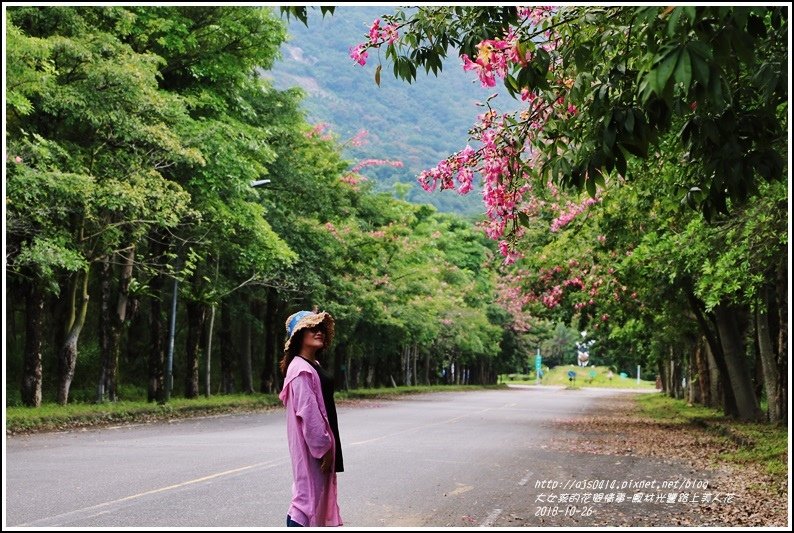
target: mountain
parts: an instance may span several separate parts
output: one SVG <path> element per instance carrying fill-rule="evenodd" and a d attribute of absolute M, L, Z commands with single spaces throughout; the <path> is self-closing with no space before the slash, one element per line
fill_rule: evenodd
<path fill-rule="evenodd" d="M 366 168 L 360 173 L 374 181 L 376 190 L 395 192 L 394 183 L 411 184 L 405 199 L 418 203 L 431 203 L 440 210 L 472 215 L 483 212 L 481 195 L 475 190 L 465 196 L 449 191 L 426 193 L 416 182 L 416 177 L 422 170 L 433 167 L 444 158 L 466 146 L 469 130 L 484 108 L 476 105 L 501 88 L 484 88 L 472 73 L 464 72 L 456 53 L 451 54 L 438 77 L 419 71 L 415 82 L 409 84 L 394 77 L 390 65 L 384 63 L 380 87 L 373 80 L 379 52 L 371 50 L 366 66 L 360 66 L 349 57 L 349 49 L 365 40 L 372 21 L 390 10 L 389 6 L 371 7 L 338 6 L 332 15 L 321 16 L 319 9 L 309 8 L 308 28 L 295 18 L 288 21 L 289 40 L 281 47 L 282 57 L 266 75 L 278 89 L 300 86 L 306 94 L 304 103 L 310 123 L 327 123 L 342 143 L 366 129 L 368 142 L 362 146 L 345 146 L 345 154 L 353 164 L 362 159 L 402 160 L 404 167 L 376 166 Z M 500 96 L 495 102 L 506 101 L 506 106 L 517 104 L 506 96 Z"/>

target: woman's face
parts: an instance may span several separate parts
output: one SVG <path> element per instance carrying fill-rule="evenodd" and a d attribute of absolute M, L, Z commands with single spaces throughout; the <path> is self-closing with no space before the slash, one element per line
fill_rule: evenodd
<path fill-rule="evenodd" d="M 312 348 L 316 350 L 323 348 L 325 344 L 326 336 L 324 325 L 319 325 L 311 328 L 305 328 L 303 335 L 302 346 L 305 348 Z"/>

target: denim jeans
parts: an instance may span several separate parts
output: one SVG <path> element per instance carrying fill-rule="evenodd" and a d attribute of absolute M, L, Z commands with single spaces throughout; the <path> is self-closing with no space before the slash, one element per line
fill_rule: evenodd
<path fill-rule="evenodd" d="M 291 519 L 291 517 L 288 513 L 287 518 L 287 527 L 304 527 L 304 526 Z"/>

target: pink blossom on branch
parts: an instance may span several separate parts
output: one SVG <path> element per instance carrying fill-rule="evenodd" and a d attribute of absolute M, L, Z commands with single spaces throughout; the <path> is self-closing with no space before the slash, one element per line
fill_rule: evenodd
<path fill-rule="evenodd" d="M 352 173 L 348 173 L 340 178 L 340 181 L 349 185 L 355 188 L 359 185 L 359 183 L 363 181 L 367 181 L 367 178 L 358 174 Z"/>
<path fill-rule="evenodd" d="M 395 25 L 388 25 L 383 31 L 381 35 L 385 42 L 391 45 L 399 38 L 399 33 Z"/>
<path fill-rule="evenodd" d="M 320 122 L 313 126 L 305 135 L 308 138 L 312 138 L 321 136 L 328 127 L 327 123 Z"/>
<path fill-rule="evenodd" d="M 372 24 L 369 31 L 369 38 L 370 42 L 376 42 L 380 34 L 380 19 L 375 19 Z"/>
<path fill-rule="evenodd" d="M 350 139 L 347 144 L 353 147 L 360 147 L 365 145 L 369 142 L 366 138 L 369 133 L 366 129 L 362 129 L 357 132 L 355 136 Z"/>
<path fill-rule="evenodd" d="M 368 57 L 368 52 L 366 51 L 367 45 L 366 43 L 363 43 L 349 49 L 349 53 L 350 57 L 360 65 L 365 65 Z"/>
<path fill-rule="evenodd" d="M 390 166 L 400 168 L 404 166 L 403 162 L 398 160 L 367 159 L 364 159 L 357 164 L 351 169 L 350 173 L 355 173 L 359 171 L 364 168 L 374 166 Z"/>
<path fill-rule="evenodd" d="M 566 226 L 580 214 L 586 210 L 590 206 L 600 201 L 600 199 L 586 198 L 585 200 L 577 204 L 569 201 L 566 206 L 565 211 L 552 221 L 550 229 L 552 232 L 556 232 Z"/>

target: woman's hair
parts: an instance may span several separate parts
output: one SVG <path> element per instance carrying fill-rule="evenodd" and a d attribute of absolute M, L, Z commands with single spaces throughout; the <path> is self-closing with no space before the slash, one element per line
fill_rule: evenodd
<path fill-rule="evenodd" d="M 290 343 L 289 349 L 284 351 L 284 355 L 280 361 L 279 366 L 282 376 L 286 376 L 287 370 L 294 357 L 298 355 L 302 347 L 304 334 L 309 330 L 305 328 L 294 333 L 292 340 Z M 323 350 L 322 348 L 315 353 L 321 354 Z"/>

